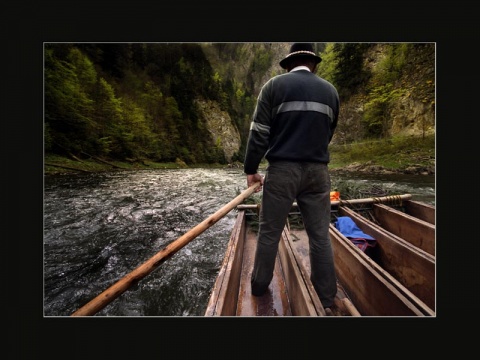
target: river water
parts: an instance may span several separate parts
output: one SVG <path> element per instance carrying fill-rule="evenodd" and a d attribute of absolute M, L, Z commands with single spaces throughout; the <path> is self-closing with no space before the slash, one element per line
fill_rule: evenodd
<path fill-rule="evenodd" d="M 43 247 L 44 317 L 60 317 L 69 316 L 105 290 L 228 203 L 246 188 L 246 178 L 240 169 L 168 169 L 73 175 L 47 175 L 44 179 L 44 243 Z M 232 210 L 215 224 L 196 237 L 157 268 L 101 310 L 94 316 L 129 317 L 165 317 L 203 316 L 214 281 L 219 270 L 235 219 L 236 213 Z M 435 177 L 418 175 L 389 175 L 343 174 L 332 174 L 332 185 L 338 180 L 359 183 L 378 184 L 394 191 L 398 194 L 411 193 L 415 200 L 435 204 Z"/>

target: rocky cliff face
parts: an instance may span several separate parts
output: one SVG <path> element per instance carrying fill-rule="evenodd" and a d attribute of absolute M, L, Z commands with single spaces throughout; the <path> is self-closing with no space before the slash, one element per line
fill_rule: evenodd
<path fill-rule="evenodd" d="M 407 60 L 407 64 L 401 79 L 396 85 L 406 90 L 405 95 L 396 103 L 391 112 L 392 123 L 391 124 L 391 135 L 401 134 L 412 135 L 420 135 L 435 132 L 435 81 L 436 77 L 435 72 L 435 44 L 431 43 L 416 47 L 411 55 Z"/>
<path fill-rule="evenodd" d="M 216 145 L 222 148 L 228 162 L 231 162 L 232 156 L 239 150 L 241 143 L 240 134 L 234 125 L 230 115 L 226 112 L 221 110 L 218 103 L 211 101 L 206 101 L 202 99 L 196 99 L 195 101 L 206 121 L 208 129 L 212 135 L 212 138 Z"/>
<path fill-rule="evenodd" d="M 435 133 L 435 118 L 434 107 L 430 104 L 426 104 L 417 98 L 405 97 L 400 99 L 391 112 L 392 124 L 390 131 L 390 135 L 415 135 L 419 136 L 423 134 Z"/>
<path fill-rule="evenodd" d="M 225 53 L 222 53 L 214 48 L 207 45 L 203 47 L 204 52 L 215 72 L 217 72 L 224 81 L 228 80 L 238 85 L 240 89 L 247 90 L 253 94 L 253 98 L 256 100 L 262 86 L 271 77 L 279 74 L 285 71 L 277 64 L 288 52 L 291 43 L 243 43 L 236 46 L 240 47 L 235 52 L 230 49 L 227 50 L 235 54 L 231 59 L 226 57 Z M 230 162 L 234 153 L 239 151 L 241 144 L 241 136 L 233 120 L 228 113 L 222 110 L 218 103 L 198 99 L 197 104 L 201 110 L 214 140 L 219 146 L 223 148 L 226 158 Z M 271 65 L 265 72 L 261 73 L 252 71 L 252 65 L 257 51 L 268 51 L 271 55 Z M 248 129 L 250 124 L 252 113 L 241 114 L 244 118 L 243 129 Z M 238 109 L 235 103 L 235 99 L 230 99 L 234 108 Z"/>

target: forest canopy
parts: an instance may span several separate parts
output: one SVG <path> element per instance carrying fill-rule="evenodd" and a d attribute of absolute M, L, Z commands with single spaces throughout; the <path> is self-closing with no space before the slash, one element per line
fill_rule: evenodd
<path fill-rule="evenodd" d="M 187 164 L 216 163 L 223 164 L 233 161 L 242 161 L 250 123 L 259 89 L 265 80 L 281 73 L 277 61 L 284 56 L 289 43 L 44 43 L 44 150 L 46 154 L 89 156 L 121 160 L 167 162 L 183 161 Z M 433 110 L 435 94 L 435 44 L 316 43 L 315 47 L 323 58 L 316 73 L 334 84 L 339 92 L 342 106 L 338 128 L 333 141 L 344 143 L 364 139 L 390 136 L 392 128 L 411 125 L 412 119 L 394 113 L 409 100 L 411 104 L 425 104 L 427 115 L 420 118 L 424 129 L 434 126 Z M 213 135 L 205 114 L 198 106 L 198 98 L 209 104 L 213 103 L 228 116 L 229 125 L 239 133 L 242 143 L 232 157 L 226 157 L 222 138 Z M 419 73 L 425 73 L 426 78 L 411 80 Z"/>

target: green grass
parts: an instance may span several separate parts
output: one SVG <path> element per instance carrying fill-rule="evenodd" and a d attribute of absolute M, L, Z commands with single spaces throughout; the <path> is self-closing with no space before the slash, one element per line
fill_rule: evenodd
<path fill-rule="evenodd" d="M 125 170 L 167 169 L 193 168 L 182 162 L 172 162 L 160 163 L 147 160 L 140 162 L 131 162 L 110 160 L 106 161 L 115 166 L 113 166 L 91 159 L 82 159 L 80 161 L 63 156 L 52 154 L 47 154 L 44 158 L 44 173 L 47 174 L 72 173 L 78 173 L 83 171 L 88 172 L 95 172 Z M 223 165 L 215 164 L 197 164 L 193 167 L 202 168 L 209 168 L 224 167 Z"/>
<path fill-rule="evenodd" d="M 353 163 L 368 163 L 372 165 L 378 165 L 388 169 L 397 170 L 401 170 L 413 165 L 434 166 L 435 162 L 435 135 L 429 135 L 424 137 L 418 136 L 411 136 L 395 137 L 383 140 L 365 141 L 343 145 L 330 145 L 331 161 L 329 165 L 330 169 L 341 168 Z"/>
<path fill-rule="evenodd" d="M 401 170 L 413 165 L 428 167 L 435 167 L 435 135 L 429 135 L 424 138 L 411 136 L 405 137 L 395 137 L 383 140 L 365 141 L 343 145 L 330 145 L 331 161 L 329 165 L 329 169 L 339 169 L 355 163 L 374 165 L 393 170 Z M 45 169 L 45 174 L 73 172 L 70 168 L 94 172 L 124 169 L 129 170 L 152 169 L 175 169 L 191 167 L 212 168 L 226 167 L 225 165 L 215 164 L 197 164 L 193 166 L 189 166 L 180 161 L 165 163 L 158 163 L 147 160 L 140 162 L 132 162 L 110 161 L 116 168 L 92 159 L 84 159 L 80 161 L 56 155 L 47 154 L 44 159 Z M 264 170 L 267 164 L 264 160 L 260 166 L 260 170 Z M 55 166 L 49 166 L 48 164 L 62 166 L 67 168 L 62 168 Z M 237 164 L 240 168 L 242 164 Z"/>

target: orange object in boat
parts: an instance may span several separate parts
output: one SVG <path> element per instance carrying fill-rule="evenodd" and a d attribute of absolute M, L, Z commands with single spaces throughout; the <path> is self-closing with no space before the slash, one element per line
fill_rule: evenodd
<path fill-rule="evenodd" d="M 330 200 L 333 201 L 339 201 L 340 199 L 340 192 L 336 191 L 332 191 L 331 193 L 330 191 Z"/>

